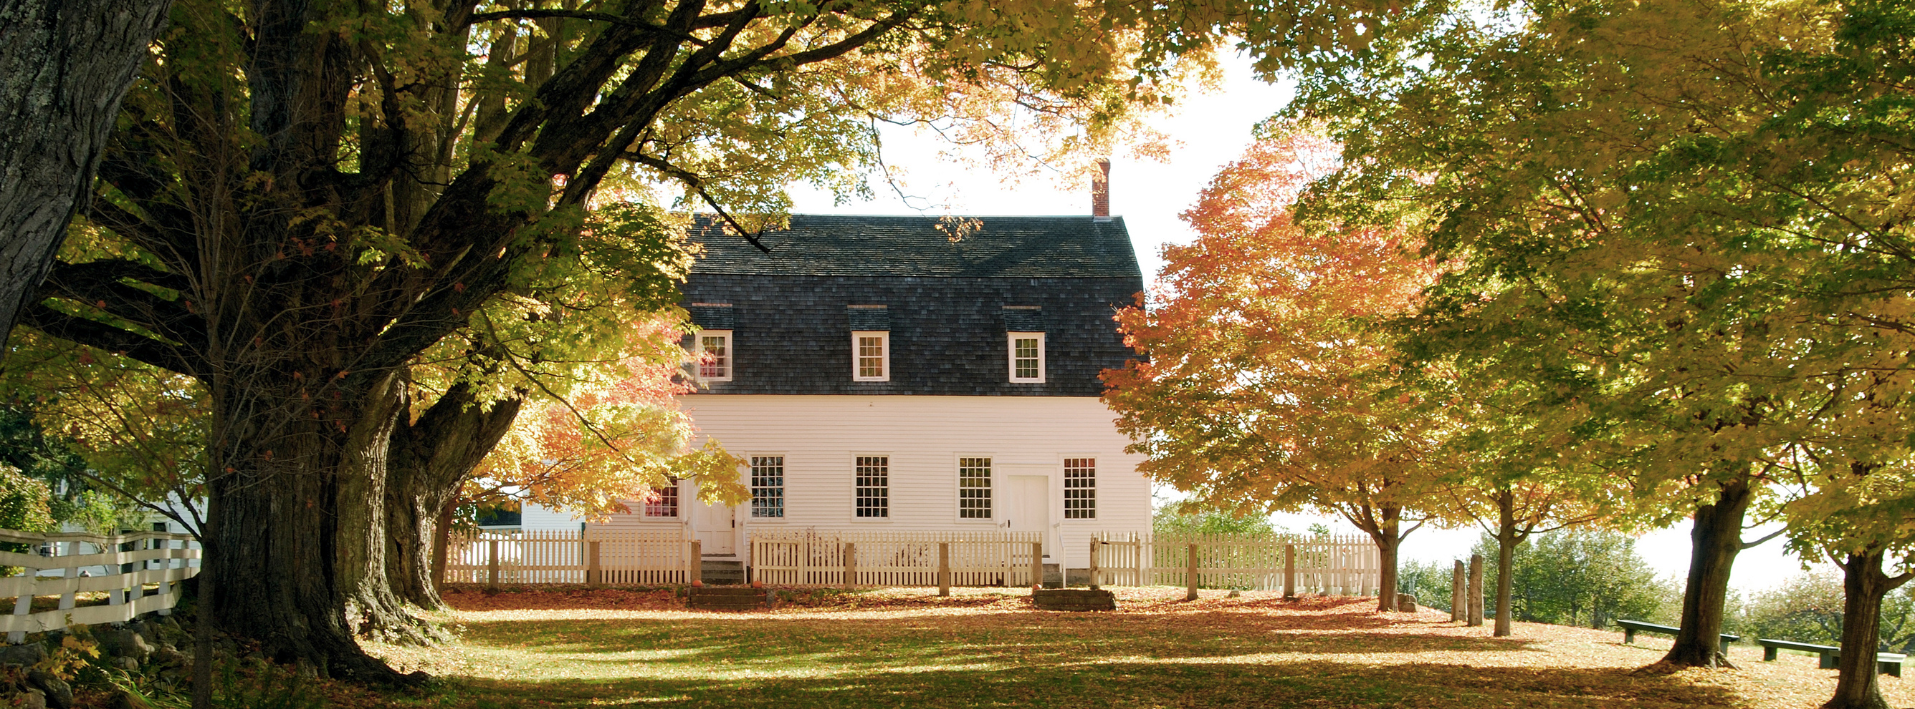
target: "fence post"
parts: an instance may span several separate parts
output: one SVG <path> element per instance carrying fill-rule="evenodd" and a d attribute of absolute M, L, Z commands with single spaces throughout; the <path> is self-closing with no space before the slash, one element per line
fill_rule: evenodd
<path fill-rule="evenodd" d="M 939 596 L 944 597 L 950 596 L 952 582 L 951 575 L 949 542 L 939 542 L 939 559 L 938 574 Z"/>
<path fill-rule="evenodd" d="M 499 542 L 495 539 L 488 541 L 487 580 L 488 586 L 495 589 L 499 586 L 501 577 L 498 549 Z"/>
<path fill-rule="evenodd" d="M 843 548 L 844 574 L 844 586 L 848 589 L 856 587 L 856 550 L 855 543 L 844 543 Z"/>
<path fill-rule="evenodd" d="M 1293 601 L 1296 597 L 1295 590 L 1296 571 L 1295 560 L 1295 543 L 1287 543 L 1285 549 L 1284 599 Z"/>
<path fill-rule="evenodd" d="M 1466 575 L 1464 562 L 1460 559 L 1455 561 L 1454 566 L 1452 584 L 1452 603 L 1451 618 L 1452 622 L 1463 622 L 1467 621 L 1466 590 Z"/>
<path fill-rule="evenodd" d="M 593 585 L 604 585 L 604 577 L 601 565 L 601 540 L 593 540 L 588 542 L 587 577 L 587 583 Z"/>
<path fill-rule="evenodd" d="M 809 585 L 809 577 L 811 554 L 811 542 L 807 536 L 798 543 L 797 550 L 799 557 L 797 561 L 798 571 L 797 585 Z"/>
<path fill-rule="evenodd" d="M 30 586 L 24 593 L 16 598 L 16 604 L 13 615 L 20 616 L 30 615 L 31 611 L 31 603 L 35 594 L 34 590 Z M 20 644 L 24 643 L 26 633 L 23 629 L 8 632 L 8 644 Z M 23 567 L 23 577 L 30 582 L 35 582 L 37 569 Z"/>
<path fill-rule="evenodd" d="M 1135 560 L 1136 576 L 1136 585 L 1141 586 L 1145 586 L 1152 585 L 1149 579 L 1145 577 L 1147 567 L 1145 561 L 1145 543 L 1141 537 L 1134 537 L 1134 545 L 1136 552 Z"/>
<path fill-rule="evenodd" d="M 1478 554 L 1473 554 L 1470 559 L 1469 566 L 1468 595 L 1466 599 L 1469 611 L 1468 626 L 1482 626 L 1484 621 L 1483 595 L 1484 561 L 1482 556 Z"/>
<path fill-rule="evenodd" d="M 692 539 L 689 543 L 689 556 L 687 568 L 687 577 L 689 585 L 693 587 L 702 587 L 702 540 Z"/>
<path fill-rule="evenodd" d="M 1099 541 L 1094 538 L 1090 542 L 1089 581 L 1089 588 L 1096 591 L 1100 588 Z"/>
<path fill-rule="evenodd" d="M 1188 545 L 1187 562 L 1187 586 L 1186 601 L 1194 601 L 1198 599 L 1199 576 L 1199 546 L 1194 543 Z"/>
<path fill-rule="evenodd" d="M 1042 587 L 1043 580 L 1042 557 L 1042 541 L 1032 543 L 1032 556 L 1031 563 L 1032 587 L 1034 591 Z"/>

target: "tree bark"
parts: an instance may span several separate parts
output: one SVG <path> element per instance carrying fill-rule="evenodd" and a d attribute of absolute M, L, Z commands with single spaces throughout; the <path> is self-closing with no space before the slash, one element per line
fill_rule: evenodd
<path fill-rule="evenodd" d="M 1882 602 L 1886 594 L 1907 580 L 1888 577 L 1883 570 L 1884 551 L 1874 550 L 1864 554 L 1849 554 L 1841 565 L 1844 570 L 1844 612 L 1840 646 L 1843 650 L 1838 661 L 1838 682 L 1833 696 L 1822 709 L 1888 709 L 1889 705 L 1881 693 L 1877 679 L 1876 656 L 1880 648 L 1879 629 Z"/>
<path fill-rule="evenodd" d="M 1401 540 L 1400 529 L 1401 507 L 1380 507 L 1377 515 L 1352 519 L 1371 536 L 1379 555 L 1378 612 L 1394 612 L 1397 608 L 1397 562 Z M 1363 519 L 1372 520 L 1367 525 Z"/>
<path fill-rule="evenodd" d="M 25 302 L 39 286 L 53 262 L 74 209 L 85 202 L 123 96 L 147 57 L 147 48 L 164 22 L 171 0 L 0 0 L 0 125 L 7 127 L 0 131 L 0 341 L 4 341 Z"/>
<path fill-rule="evenodd" d="M 509 429 L 521 407 L 522 399 L 517 397 L 493 403 L 489 409 L 481 408 L 470 387 L 460 382 L 445 393 L 412 424 L 401 423 L 394 428 L 387 472 L 388 577 L 398 598 L 420 607 L 436 609 L 444 606 L 438 591 L 438 568 L 443 565 L 440 529 L 442 513 L 455 501 L 460 486 Z"/>
<path fill-rule="evenodd" d="M 323 676 L 390 684 L 424 679 L 423 672 L 404 678 L 359 648 L 355 637 L 368 631 L 388 636 L 423 623 L 407 614 L 385 581 L 385 462 L 393 428 L 403 403 L 396 374 L 373 375 L 321 409 L 291 404 L 306 399 L 277 392 L 247 391 L 245 387 L 214 387 L 215 428 L 226 436 L 214 442 L 222 472 L 208 487 L 221 517 L 214 531 L 216 552 L 207 563 L 207 574 L 219 582 L 209 600 L 220 627 L 257 639 L 265 656 L 284 664 L 310 665 Z"/>
<path fill-rule="evenodd" d="M 1742 546 L 1741 533 L 1747 508 L 1753 497 L 1753 490 L 1747 478 L 1737 477 L 1719 484 L 1719 494 L 1714 503 L 1700 506 L 1695 513 L 1692 534 L 1692 557 L 1686 584 L 1679 630 L 1674 645 L 1661 662 L 1676 666 L 1711 667 L 1726 664 L 1726 659 L 1720 656 L 1719 646 L 1729 578 L 1734 561 Z"/>
<path fill-rule="evenodd" d="M 1517 545 L 1521 543 L 1526 535 L 1520 535 L 1514 513 L 1514 492 L 1506 488 L 1498 491 L 1497 498 L 1499 516 L 1497 536 L 1498 550 L 1496 600 L 1496 611 L 1493 630 L 1493 637 L 1510 637 L 1513 632 L 1513 611 L 1511 605 L 1513 582 L 1513 556 Z"/>

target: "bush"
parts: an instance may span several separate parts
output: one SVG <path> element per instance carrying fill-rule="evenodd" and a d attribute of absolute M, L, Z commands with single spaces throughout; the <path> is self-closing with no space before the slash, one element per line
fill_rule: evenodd
<path fill-rule="evenodd" d="M 1511 604 L 1515 620 L 1603 628 L 1620 617 L 1672 624 L 1680 612 L 1680 590 L 1657 575 L 1635 550 L 1635 539 L 1622 533 L 1600 530 L 1575 530 L 1538 535 L 1517 547 L 1513 565 Z M 1494 614 L 1497 545 L 1494 539 L 1484 534 L 1472 552 L 1483 555 L 1489 564 L 1485 578 L 1486 614 Z"/>

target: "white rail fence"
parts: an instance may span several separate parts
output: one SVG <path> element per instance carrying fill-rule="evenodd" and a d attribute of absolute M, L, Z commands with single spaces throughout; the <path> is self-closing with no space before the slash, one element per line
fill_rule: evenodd
<path fill-rule="evenodd" d="M 113 537 L 79 533 L 40 533 L 0 530 L 0 542 L 23 544 L 44 554 L 0 551 L 0 566 L 22 567 L 22 575 L 0 578 L 0 597 L 15 597 L 14 614 L 0 617 L 0 629 L 7 631 L 9 643 L 22 643 L 27 633 L 43 632 L 77 626 L 128 621 L 147 613 L 169 614 L 178 600 L 177 584 L 198 574 L 199 568 L 191 562 L 201 558 L 201 551 L 190 541 L 191 535 L 156 532 L 135 532 Z M 106 592 L 106 604 L 78 607 L 78 593 Z M 58 596 L 57 608 L 33 612 L 35 597 Z M 82 576 L 89 567 L 104 567 L 99 575 Z M 42 571 L 55 571 L 56 575 L 41 575 Z"/>
<path fill-rule="evenodd" d="M 1094 536 L 1091 546 L 1094 585 L 1159 585 L 1256 590 L 1283 590 L 1290 594 L 1313 594 L 1343 596 L 1375 596 L 1381 574 L 1376 547 L 1368 537 L 1354 535 L 1255 537 L 1236 535 L 1158 535 L 1127 533 L 1103 533 Z"/>
<path fill-rule="evenodd" d="M 784 532 L 752 534 L 752 581 L 778 585 L 940 586 L 940 569 L 949 573 L 948 586 L 1027 586 L 1033 584 L 1033 574 L 1043 573 L 1032 562 L 1040 557 L 1041 532 L 951 533 L 927 532 Z"/>

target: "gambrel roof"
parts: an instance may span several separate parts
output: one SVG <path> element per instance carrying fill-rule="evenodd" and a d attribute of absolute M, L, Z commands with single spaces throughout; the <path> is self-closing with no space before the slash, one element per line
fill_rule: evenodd
<path fill-rule="evenodd" d="M 793 215 L 790 229 L 766 233 L 760 240 L 773 250 L 768 254 L 714 227 L 695 229 L 693 237 L 707 249 L 684 286 L 685 304 L 700 327 L 733 331 L 733 380 L 707 383 L 700 392 L 718 394 L 858 394 L 1098 396 L 1103 390 L 1097 375 L 1136 356 L 1122 342 L 1111 317 L 1117 308 L 1132 306 L 1144 282 L 1122 219 L 1098 222 L 1089 217 L 975 217 L 982 227 L 953 243 L 935 217 Z M 889 331 L 891 372 L 888 382 L 852 382 L 850 333 L 855 330 Z M 1046 368 L 1044 383 L 1009 383 L 1007 332 L 1044 332 Z"/>

